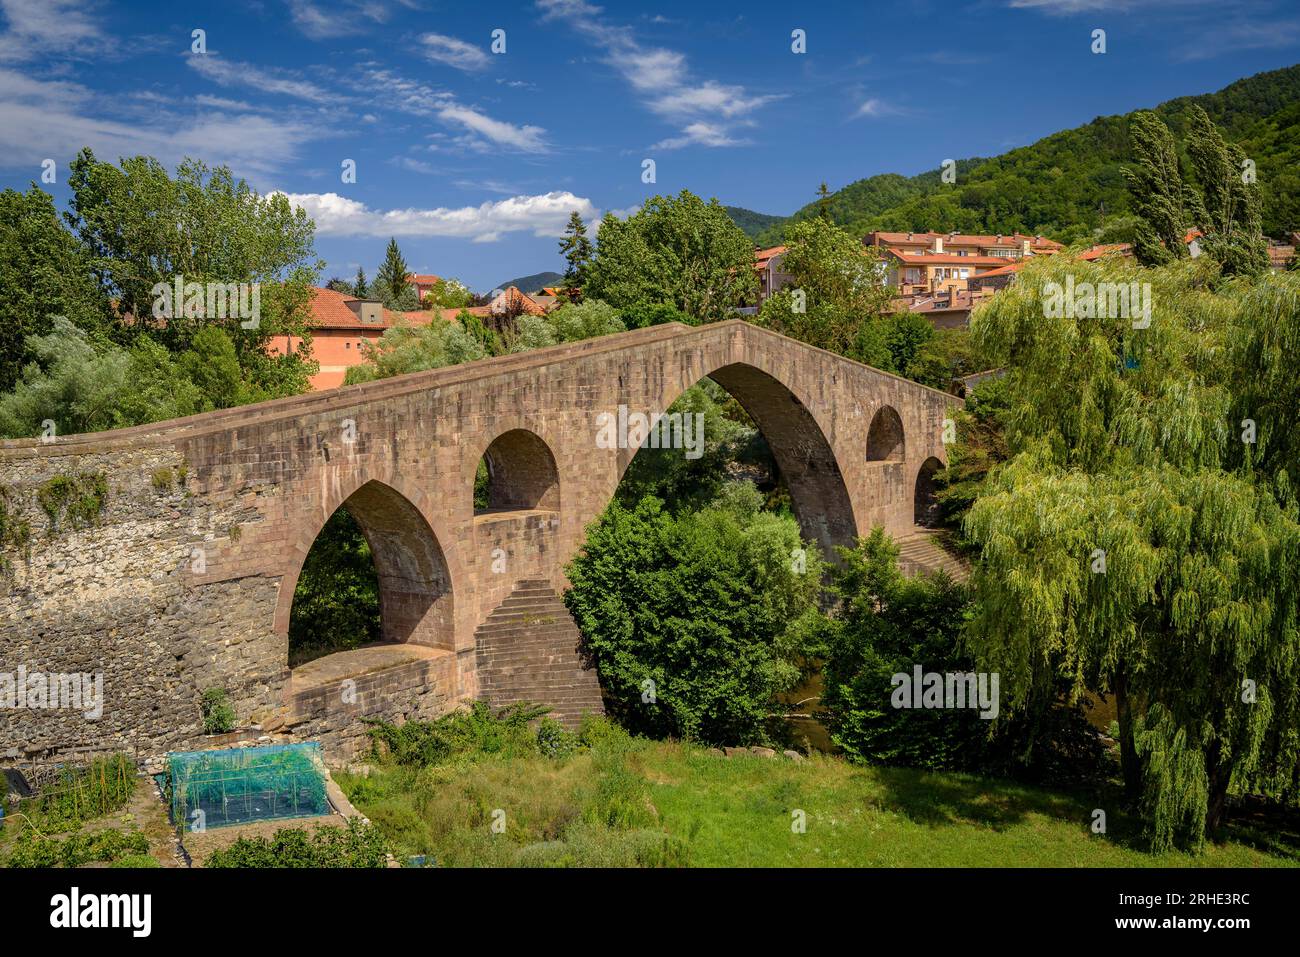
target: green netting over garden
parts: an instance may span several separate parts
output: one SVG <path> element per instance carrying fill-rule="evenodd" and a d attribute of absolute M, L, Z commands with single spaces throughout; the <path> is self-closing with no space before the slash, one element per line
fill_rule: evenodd
<path fill-rule="evenodd" d="M 173 823 L 193 831 L 200 826 L 210 828 L 280 818 L 327 815 L 331 812 L 327 797 L 319 744 L 307 743 L 209 751 L 169 753 L 168 785 Z M 196 817 L 194 811 L 202 811 L 201 817 Z"/>

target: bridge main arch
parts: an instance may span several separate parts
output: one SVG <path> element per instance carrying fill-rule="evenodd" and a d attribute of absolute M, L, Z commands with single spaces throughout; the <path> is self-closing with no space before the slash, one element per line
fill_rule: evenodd
<path fill-rule="evenodd" d="M 816 542 L 829 560 L 835 561 L 835 546 L 851 547 L 858 533 L 852 501 L 837 455 L 817 418 L 803 399 L 777 376 L 748 362 L 728 361 L 699 376 L 686 372 L 680 380 L 667 385 L 658 398 L 659 408 L 645 409 L 645 414 L 665 413 L 687 390 L 708 378 L 719 385 L 741 405 L 766 441 L 791 497 L 792 507 L 804 538 Z M 637 452 L 647 447 L 650 438 L 638 448 L 628 448 L 620 458 L 617 478 L 620 482 Z"/>

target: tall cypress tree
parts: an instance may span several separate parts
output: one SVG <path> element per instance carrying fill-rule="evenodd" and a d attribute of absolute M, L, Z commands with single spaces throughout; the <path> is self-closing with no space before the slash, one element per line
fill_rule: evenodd
<path fill-rule="evenodd" d="M 375 297 L 387 301 L 401 298 L 408 285 L 409 268 L 394 238 L 390 238 L 384 260 L 377 271 L 373 293 Z"/>
<path fill-rule="evenodd" d="M 365 274 L 363 269 L 359 267 L 355 281 L 353 285 L 353 295 L 358 298 L 368 298 L 368 286 Z"/>
<path fill-rule="evenodd" d="M 581 287 L 587 266 L 592 256 L 593 250 L 584 224 L 576 209 L 571 215 L 565 230 L 565 236 L 559 241 L 560 250 L 568 264 L 564 276 L 566 285 L 570 287 Z"/>

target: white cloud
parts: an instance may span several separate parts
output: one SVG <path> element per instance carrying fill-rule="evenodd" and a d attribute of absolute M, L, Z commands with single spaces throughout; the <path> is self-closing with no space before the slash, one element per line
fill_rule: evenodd
<path fill-rule="evenodd" d="M 610 24 L 601 17 L 602 9 L 582 0 L 536 0 L 545 20 L 562 20 L 595 45 L 604 48 L 606 63 L 621 74 L 643 100 L 648 109 L 665 118 L 684 125 L 680 135 L 663 140 L 652 148 L 675 148 L 688 145 L 735 146 L 749 141 L 731 136 L 731 127 L 748 115 L 781 96 L 749 94 L 743 86 L 698 80 L 692 77 L 684 54 L 670 49 L 643 46 L 628 28 Z"/>
<path fill-rule="evenodd" d="M 107 38 L 87 12 L 85 0 L 0 0 L 0 7 L 9 28 L 0 36 L 0 61 L 18 62 L 56 53 L 72 55 L 95 52 L 105 44 Z"/>
<path fill-rule="evenodd" d="M 264 69 L 249 63 L 229 60 L 214 52 L 204 54 L 187 54 L 185 58 L 188 66 L 204 77 L 222 86 L 244 86 L 275 95 L 284 95 L 317 103 L 336 103 L 343 99 L 337 92 L 328 90 L 287 71 Z"/>
<path fill-rule="evenodd" d="M 530 125 L 517 125 L 494 119 L 474 109 L 456 104 L 450 103 L 438 109 L 437 115 L 446 122 L 462 126 L 493 144 L 510 147 L 526 152 L 546 152 L 548 147 L 544 137 L 545 129 Z"/>
<path fill-rule="evenodd" d="M 354 12 L 326 12 L 307 0 L 289 0 L 290 14 L 295 24 L 301 32 L 313 39 L 322 39 L 346 36 L 356 32 L 355 16 Z"/>
<path fill-rule="evenodd" d="M 375 210 L 358 201 L 332 193 L 285 194 L 292 204 L 305 210 L 316 223 L 318 235 L 381 238 L 392 236 L 415 237 L 453 237 L 479 242 L 491 242 L 510 232 L 529 232 L 538 237 L 556 237 L 562 235 L 571 212 L 576 210 L 587 219 L 595 218 L 598 211 L 590 201 L 565 190 L 530 196 L 521 195 L 498 201 L 457 208 Z"/>
<path fill-rule="evenodd" d="M 691 145 L 700 145 L 710 147 L 718 147 L 744 145 L 750 141 L 732 138 L 722 127 L 703 122 L 694 122 L 685 127 L 682 136 L 666 138 L 653 145 L 651 149 L 671 150 Z"/>
<path fill-rule="evenodd" d="M 881 117 L 891 115 L 896 115 L 902 112 L 899 108 L 885 102 L 877 98 L 868 98 L 862 102 L 853 116 L 858 117 Z"/>
<path fill-rule="evenodd" d="M 237 175 L 266 175 L 293 161 L 301 144 L 323 134 L 318 126 L 279 121 L 267 116 L 220 110 L 202 110 L 188 115 L 158 109 L 126 121 L 110 118 L 119 103 L 72 82 L 36 80 L 25 74 L 0 67 L 0 168 L 38 167 L 43 158 L 54 158 L 62 169 L 82 147 L 90 146 L 102 160 L 115 161 L 121 156 L 151 155 L 172 167 L 187 155 L 202 158 L 211 165 L 228 164 Z"/>
<path fill-rule="evenodd" d="M 454 37 L 433 33 L 427 33 L 419 37 L 423 53 L 428 59 L 467 71 L 480 70 L 487 66 L 489 58 L 487 53 L 479 47 Z"/>

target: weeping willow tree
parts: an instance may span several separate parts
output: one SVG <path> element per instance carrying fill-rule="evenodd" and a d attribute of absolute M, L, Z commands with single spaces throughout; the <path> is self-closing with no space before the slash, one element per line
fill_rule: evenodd
<path fill-rule="evenodd" d="M 1116 696 L 1124 786 L 1147 822 L 1153 847 L 1198 846 L 1220 822 L 1229 793 L 1249 789 L 1294 799 L 1300 722 L 1297 706 L 1297 604 L 1300 599 L 1300 527 L 1287 479 L 1300 406 L 1294 401 L 1300 354 L 1295 348 L 1298 282 L 1277 276 L 1235 281 L 1213 292 L 1216 266 L 1190 261 L 1150 271 L 1125 262 L 1085 263 L 1063 258 L 1027 265 L 1016 283 L 977 314 L 972 325 L 979 344 L 1006 366 L 1008 462 L 994 470 L 966 519 L 966 532 L 981 550 L 973 580 L 978 610 L 966 637 L 983 668 L 1001 672 L 1005 712 L 1040 707 L 1065 685 L 1074 699 L 1092 691 Z M 1150 302 L 1149 324 L 1139 308 L 1117 317 L 1114 299 L 1092 300 L 1103 284 L 1137 283 L 1138 299 Z M 1287 384 L 1290 404 L 1261 395 L 1258 382 Z M 1059 309 L 1051 294 L 1073 287 L 1077 308 Z"/>

